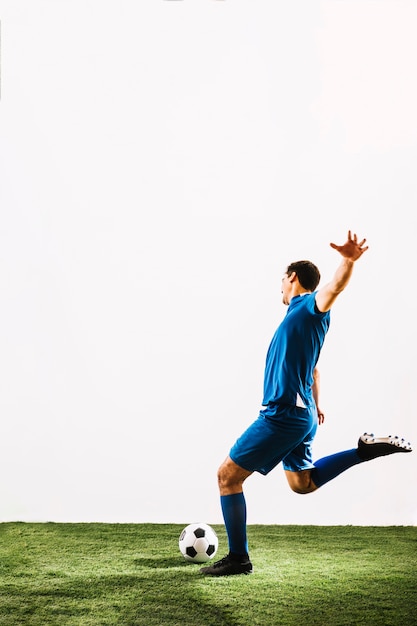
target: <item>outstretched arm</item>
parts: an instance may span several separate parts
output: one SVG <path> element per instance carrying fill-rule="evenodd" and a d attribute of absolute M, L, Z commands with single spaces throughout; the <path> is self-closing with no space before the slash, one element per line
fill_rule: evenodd
<path fill-rule="evenodd" d="M 366 238 L 358 242 L 356 233 L 352 236 L 351 231 L 348 231 L 348 238 L 345 244 L 340 246 L 330 242 L 330 246 L 341 254 L 342 260 L 332 280 L 318 291 L 316 295 L 316 305 L 321 312 L 325 312 L 329 310 L 338 296 L 346 287 L 350 279 L 353 269 L 354 264 L 369 247 L 365 246 Z"/>

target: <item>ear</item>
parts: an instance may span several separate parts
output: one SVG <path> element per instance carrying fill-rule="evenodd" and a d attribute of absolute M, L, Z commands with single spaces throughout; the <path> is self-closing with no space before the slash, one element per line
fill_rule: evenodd
<path fill-rule="evenodd" d="M 297 276 L 296 272 L 292 272 L 291 275 L 288 276 L 288 279 L 290 283 L 294 283 L 297 278 Z"/>

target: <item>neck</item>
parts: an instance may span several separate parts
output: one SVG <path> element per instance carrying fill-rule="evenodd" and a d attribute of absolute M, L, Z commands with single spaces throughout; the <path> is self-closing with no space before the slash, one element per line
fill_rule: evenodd
<path fill-rule="evenodd" d="M 295 297 L 299 296 L 303 296 L 312 293 L 311 291 L 305 290 L 296 289 L 291 295 L 289 299 L 289 303 Z"/>

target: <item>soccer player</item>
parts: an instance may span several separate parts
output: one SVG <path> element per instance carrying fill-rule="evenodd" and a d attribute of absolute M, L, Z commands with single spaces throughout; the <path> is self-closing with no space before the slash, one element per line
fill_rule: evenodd
<path fill-rule="evenodd" d="M 342 245 L 330 244 L 342 257 L 333 279 L 317 291 L 320 275 L 318 268 L 309 261 L 298 261 L 289 265 L 282 279 L 282 300 L 288 309 L 272 340 L 267 354 L 264 381 L 263 407 L 258 418 L 241 436 L 232 447 L 228 456 L 217 471 L 222 511 L 228 537 L 229 555 L 212 565 L 201 569 L 201 575 L 222 576 L 252 573 L 253 567 L 249 557 L 246 528 L 246 505 L 243 490 L 243 482 L 255 471 L 265 475 L 282 462 L 290 488 L 296 493 L 305 494 L 313 492 L 351 467 L 378 457 L 400 452 L 412 452 L 410 444 L 398 437 L 377 438 L 369 434 L 361 435 L 356 448 L 340 452 L 312 462 L 312 445 L 318 424 L 324 423 L 324 415 L 319 406 L 319 375 L 316 365 L 330 322 L 330 310 L 339 295 L 349 283 L 355 263 L 368 249 L 365 238 L 359 242 L 357 236 L 349 231 L 347 241 Z"/>

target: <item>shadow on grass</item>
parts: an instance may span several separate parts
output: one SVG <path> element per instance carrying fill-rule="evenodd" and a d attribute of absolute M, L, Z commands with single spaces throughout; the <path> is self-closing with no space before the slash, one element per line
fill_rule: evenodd
<path fill-rule="evenodd" d="M 84 624 L 96 624 L 113 626 L 240 626 L 227 611 L 210 605 L 200 598 L 194 584 L 195 580 L 194 576 L 185 575 L 178 568 L 174 572 L 168 568 L 162 573 L 151 565 L 148 571 L 135 575 L 106 576 L 72 579 L 62 579 L 40 585 L 35 589 L 23 591 L 21 587 L 10 589 L 3 610 L 13 617 L 7 624 L 31 625 Z"/>
<path fill-rule="evenodd" d="M 136 567 L 153 568 L 159 569 L 164 568 L 188 568 L 193 565 L 184 560 L 186 559 L 171 558 L 151 557 L 152 558 L 146 557 L 148 558 L 137 558 L 133 560 L 133 563 Z"/>
<path fill-rule="evenodd" d="M 242 626 L 241 622 L 237 622 L 233 617 L 233 610 L 224 607 L 220 607 L 204 598 L 201 592 L 201 584 L 207 582 L 199 573 L 199 569 L 205 564 L 197 564 L 189 563 L 185 559 L 171 558 L 135 558 L 133 564 L 139 568 L 137 580 L 140 581 L 141 595 L 140 606 L 136 604 L 128 611 L 127 606 L 116 625 L 143 626 L 193 626 Z"/>

